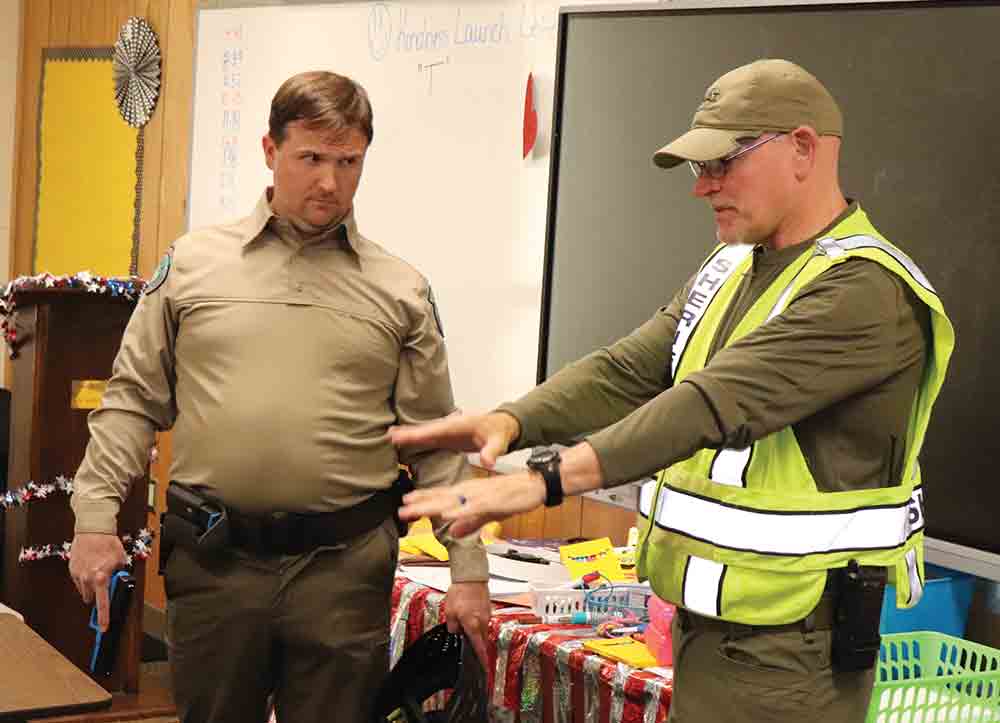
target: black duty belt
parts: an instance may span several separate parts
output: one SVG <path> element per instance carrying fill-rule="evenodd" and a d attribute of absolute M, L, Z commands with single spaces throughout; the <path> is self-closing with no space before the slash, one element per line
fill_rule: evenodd
<path fill-rule="evenodd" d="M 401 502 L 401 495 L 396 488 L 378 491 L 363 501 L 350 507 L 326 513 L 308 513 L 278 512 L 262 515 L 249 515 L 232 508 L 227 508 L 230 527 L 230 543 L 256 553 L 294 555 L 303 554 L 319 547 L 339 545 L 374 529 L 393 516 Z"/>

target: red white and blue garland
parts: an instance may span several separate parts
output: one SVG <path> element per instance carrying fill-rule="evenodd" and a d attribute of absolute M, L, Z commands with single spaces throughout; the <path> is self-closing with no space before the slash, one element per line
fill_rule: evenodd
<path fill-rule="evenodd" d="M 138 531 L 135 537 L 127 534 L 120 537 L 126 554 L 126 566 L 131 567 L 135 559 L 145 560 L 151 555 L 153 535 L 150 530 L 143 528 Z M 52 557 L 57 557 L 65 561 L 69 560 L 71 545 L 71 541 L 65 541 L 60 544 L 49 544 L 38 547 L 22 547 L 18 559 L 19 563 L 32 562 Z"/>
<path fill-rule="evenodd" d="M 9 490 L 0 496 L 0 511 L 23 506 L 39 500 L 43 500 L 56 493 L 73 494 L 73 480 L 60 474 L 52 483 L 38 483 L 30 481 L 15 490 Z M 126 554 L 126 564 L 131 567 L 134 559 L 145 560 L 151 555 L 153 536 L 153 532 L 143 527 L 134 536 L 127 534 L 120 537 Z M 57 557 L 65 561 L 69 559 L 71 544 L 70 540 L 55 544 L 48 544 L 38 547 L 28 546 L 21 549 L 18 558 L 19 563 L 32 562 L 53 557 Z"/>
<path fill-rule="evenodd" d="M 19 277 L 9 282 L 0 294 L 0 330 L 8 347 L 10 358 L 17 358 L 17 331 L 12 321 L 12 316 L 16 306 L 17 293 L 29 291 L 61 289 L 81 289 L 89 293 L 106 294 L 113 297 L 121 297 L 126 300 L 134 300 L 140 295 L 146 283 L 142 278 L 135 276 L 118 278 L 93 275 L 86 270 L 76 274 L 57 276 L 48 273 Z"/>
<path fill-rule="evenodd" d="M 9 490 L 0 496 L 0 511 L 22 506 L 39 499 L 46 499 L 50 494 L 60 493 L 71 494 L 73 490 L 72 479 L 61 475 L 56 477 L 54 483 L 40 484 L 30 481 L 17 489 Z"/>

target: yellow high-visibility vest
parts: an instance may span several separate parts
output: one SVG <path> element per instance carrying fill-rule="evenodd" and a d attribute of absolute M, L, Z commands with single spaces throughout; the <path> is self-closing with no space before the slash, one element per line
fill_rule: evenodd
<path fill-rule="evenodd" d="M 923 586 L 923 507 L 918 456 L 954 345 L 954 330 L 935 291 L 917 265 L 876 231 L 860 207 L 785 269 L 741 320 L 726 343 L 730 344 L 780 313 L 802 288 L 834 265 L 858 257 L 874 260 L 901 278 L 930 309 L 933 341 L 909 419 L 903 477 L 899 486 L 832 493 L 819 491 L 790 426 L 766 436 L 744 449 L 704 449 L 658 473 L 657 479 L 644 485 L 640 497 L 640 519 L 644 530 L 638 557 L 639 575 L 649 578 L 656 595 L 698 613 L 740 623 L 764 625 L 793 622 L 809 615 L 822 594 L 828 569 L 845 566 L 852 558 L 861 564 L 888 568 L 897 588 L 897 606 L 910 607 L 921 598 Z M 705 366 L 713 338 L 752 259 L 752 246 L 719 246 L 702 266 L 684 309 L 673 347 L 674 384 Z"/>

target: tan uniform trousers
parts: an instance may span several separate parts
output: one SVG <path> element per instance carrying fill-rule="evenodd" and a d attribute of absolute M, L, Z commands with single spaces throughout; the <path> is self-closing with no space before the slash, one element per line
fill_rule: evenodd
<path fill-rule="evenodd" d="M 167 637 L 178 716 L 183 723 L 259 723 L 265 721 L 268 697 L 273 693 L 278 720 L 294 723 L 370 720 L 374 694 L 389 669 L 389 628 L 393 577 L 398 554 L 398 535 L 392 518 L 377 528 L 341 546 L 321 548 L 301 556 L 254 557 L 237 547 L 217 558 L 200 557 L 178 547 L 172 553 L 164 575 L 168 599 Z"/>
<path fill-rule="evenodd" d="M 668 723 L 864 723 L 873 684 L 873 670 L 848 673 L 834 672 L 831 667 L 831 630 L 734 633 L 726 630 L 725 624 L 712 625 L 686 624 L 678 614 L 672 624 L 674 677 Z"/>

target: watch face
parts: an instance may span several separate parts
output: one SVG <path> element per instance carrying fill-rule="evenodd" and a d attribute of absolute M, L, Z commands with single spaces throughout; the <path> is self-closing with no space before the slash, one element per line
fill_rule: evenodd
<path fill-rule="evenodd" d="M 554 450 L 549 448 L 545 448 L 532 453 L 528 461 L 529 465 L 541 467 L 550 463 L 558 458 L 558 453 Z"/>

